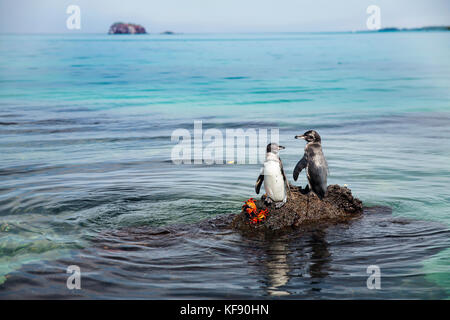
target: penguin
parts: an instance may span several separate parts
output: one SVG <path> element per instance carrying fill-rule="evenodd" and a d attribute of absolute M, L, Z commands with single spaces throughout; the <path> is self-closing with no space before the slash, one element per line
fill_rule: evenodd
<path fill-rule="evenodd" d="M 289 184 L 285 174 L 281 160 L 278 155 L 279 151 L 286 148 L 275 143 L 269 143 L 266 148 L 266 156 L 264 164 L 261 169 L 260 174 L 256 182 L 255 189 L 256 193 L 259 194 L 262 183 L 264 182 L 264 186 L 267 196 L 265 200 L 268 203 L 276 202 L 275 206 L 277 209 L 282 207 L 287 201 L 287 190 L 289 190 Z"/>
<path fill-rule="evenodd" d="M 327 162 L 322 152 L 321 139 L 320 135 L 314 130 L 310 130 L 301 135 L 296 135 L 294 139 L 303 139 L 307 141 L 303 158 L 298 162 L 294 170 L 293 175 L 294 180 L 297 181 L 300 172 L 306 168 L 306 173 L 308 181 L 308 185 L 306 189 L 312 190 L 321 200 L 324 197 L 327 189 L 327 179 L 328 167 Z"/>

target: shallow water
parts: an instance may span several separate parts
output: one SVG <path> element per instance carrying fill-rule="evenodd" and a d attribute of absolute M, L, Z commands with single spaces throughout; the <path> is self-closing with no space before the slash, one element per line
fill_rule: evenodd
<path fill-rule="evenodd" d="M 0 259 L 0 298 L 60 298 L 73 297 L 96 298 L 251 298 L 279 296 L 293 298 L 450 298 L 449 201 L 450 157 L 450 34 L 444 32 L 412 33 L 381 34 L 292 34 L 140 36 L 68 35 L 28 36 L 0 35 Z M 349 224 L 303 230 L 273 239 L 249 239 L 221 225 L 213 227 L 198 223 L 222 214 L 238 213 L 243 201 L 251 196 L 260 165 L 176 165 L 171 162 L 171 133 L 178 128 L 193 130 L 194 120 L 203 120 L 203 128 L 280 128 L 280 142 L 286 147 L 281 156 L 289 178 L 305 144 L 292 137 L 314 127 L 321 134 L 330 169 L 329 183 L 347 184 L 366 206 L 381 206 Z M 70 291 L 65 287 L 67 265 L 80 265 L 82 272 L 82 291 Z M 368 290 L 366 267 L 378 264 L 382 274 L 382 290 Z"/>

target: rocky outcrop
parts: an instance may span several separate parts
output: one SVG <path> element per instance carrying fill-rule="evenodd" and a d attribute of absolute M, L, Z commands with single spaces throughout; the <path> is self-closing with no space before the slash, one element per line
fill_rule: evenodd
<path fill-rule="evenodd" d="M 108 33 L 111 34 L 146 34 L 146 31 L 144 27 L 140 25 L 128 23 L 124 23 L 118 22 L 111 25 L 111 26 Z"/>
<path fill-rule="evenodd" d="M 363 211 L 363 206 L 360 200 L 352 196 L 351 190 L 346 187 L 342 187 L 338 185 L 329 185 L 327 191 L 326 195 L 322 201 L 312 192 L 307 193 L 301 187 L 291 186 L 291 194 L 287 203 L 279 209 L 276 209 L 274 204 L 266 205 L 263 200 L 258 200 L 254 201 L 259 212 L 265 212 L 265 217 L 263 220 L 256 222 L 252 220 L 247 211 L 243 208 L 242 212 L 234 217 L 231 224 L 234 229 L 251 232 L 260 231 L 275 231 L 288 228 L 294 228 L 304 226 L 309 224 L 333 223 L 347 221 L 359 216 Z"/>

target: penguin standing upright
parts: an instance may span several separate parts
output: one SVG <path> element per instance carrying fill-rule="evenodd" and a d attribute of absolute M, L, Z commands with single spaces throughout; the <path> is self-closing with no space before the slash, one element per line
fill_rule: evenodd
<path fill-rule="evenodd" d="M 296 139 L 303 139 L 307 141 L 303 158 L 298 162 L 294 170 L 293 175 L 294 180 L 297 181 L 298 176 L 301 171 L 306 168 L 306 172 L 307 176 L 309 189 L 319 196 L 320 200 L 324 198 L 327 188 L 327 180 L 328 166 L 322 151 L 321 138 L 317 132 L 313 130 L 309 130 L 302 135 L 295 136 Z"/>
<path fill-rule="evenodd" d="M 289 184 L 284 172 L 282 162 L 278 155 L 279 151 L 286 148 L 275 143 L 271 143 L 267 145 L 266 152 L 266 157 L 263 168 L 261 170 L 255 186 L 256 193 L 259 194 L 262 183 L 264 182 L 264 186 L 267 196 L 265 201 L 269 203 L 276 202 L 276 208 L 280 208 L 287 202 L 287 190 L 289 190 Z"/>

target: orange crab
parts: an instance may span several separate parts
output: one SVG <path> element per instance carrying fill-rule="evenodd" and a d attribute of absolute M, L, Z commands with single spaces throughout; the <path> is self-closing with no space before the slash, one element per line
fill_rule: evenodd
<path fill-rule="evenodd" d="M 249 198 L 245 203 L 242 208 L 244 210 L 250 215 L 257 212 L 257 208 L 253 198 Z"/>
<path fill-rule="evenodd" d="M 253 198 L 249 198 L 242 207 L 242 211 L 243 210 L 248 214 L 250 223 L 255 224 L 259 223 L 263 221 L 267 218 L 268 214 L 268 210 L 267 208 L 263 210 L 259 210 L 259 213 Z"/>

